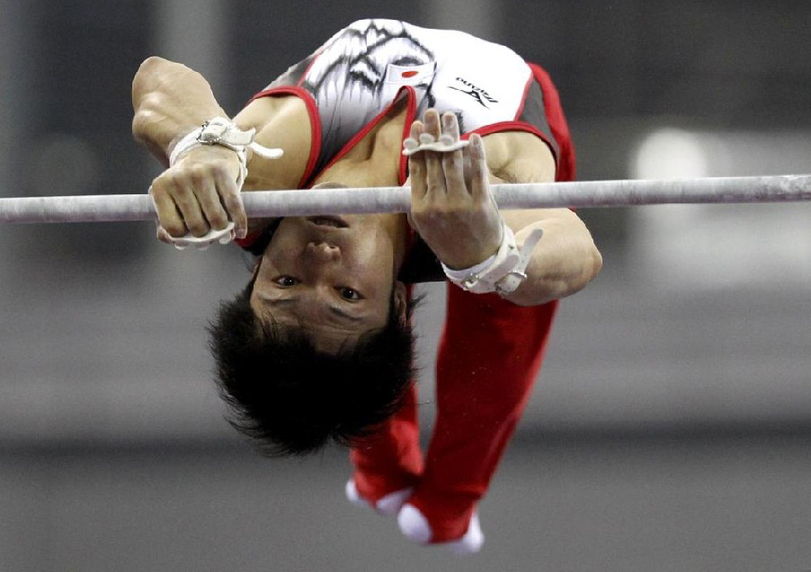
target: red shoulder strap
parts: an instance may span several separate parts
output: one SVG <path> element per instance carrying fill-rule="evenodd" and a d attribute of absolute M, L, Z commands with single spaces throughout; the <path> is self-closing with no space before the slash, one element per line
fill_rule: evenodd
<path fill-rule="evenodd" d="M 540 85 L 543 93 L 544 104 L 547 120 L 560 149 L 560 155 L 558 163 L 557 181 L 570 181 L 575 179 L 575 153 L 566 119 L 560 101 L 558 92 L 548 73 L 538 64 L 529 64 L 535 78 Z"/>

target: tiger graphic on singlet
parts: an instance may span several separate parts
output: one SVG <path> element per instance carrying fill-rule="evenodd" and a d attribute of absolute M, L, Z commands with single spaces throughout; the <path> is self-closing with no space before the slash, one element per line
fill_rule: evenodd
<path fill-rule="evenodd" d="M 308 174 L 310 178 L 318 173 L 339 153 L 352 143 L 359 133 L 400 97 L 413 98 L 414 116 L 419 117 L 429 107 L 457 114 L 462 134 L 477 131 L 482 134 L 509 129 L 530 131 L 543 138 L 557 157 L 558 145 L 550 129 L 544 110 L 543 92 L 528 64 L 509 48 L 477 38 L 463 32 L 423 28 L 400 21 L 377 19 L 368 19 L 355 22 L 338 32 L 313 54 L 293 66 L 254 97 L 260 97 L 280 93 L 294 93 L 313 102 L 311 120 L 318 122 L 314 132 L 319 134 L 317 157 Z"/>

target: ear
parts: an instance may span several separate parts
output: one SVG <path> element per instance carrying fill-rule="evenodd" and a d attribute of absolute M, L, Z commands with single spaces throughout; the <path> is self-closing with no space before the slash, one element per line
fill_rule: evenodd
<path fill-rule="evenodd" d="M 408 321 L 407 309 L 408 303 L 407 287 L 402 281 L 395 281 L 393 294 L 394 298 L 394 307 L 400 322 L 405 325 Z"/>

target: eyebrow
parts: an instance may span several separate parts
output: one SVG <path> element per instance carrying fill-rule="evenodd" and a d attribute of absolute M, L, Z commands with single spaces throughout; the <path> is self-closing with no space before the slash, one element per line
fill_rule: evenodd
<path fill-rule="evenodd" d="M 332 313 L 337 316 L 356 323 L 364 321 L 364 318 L 347 312 L 339 306 L 330 304 L 329 308 Z M 263 298 L 271 307 L 279 307 L 292 305 L 298 301 L 298 296 L 293 298 L 275 299 Z"/>

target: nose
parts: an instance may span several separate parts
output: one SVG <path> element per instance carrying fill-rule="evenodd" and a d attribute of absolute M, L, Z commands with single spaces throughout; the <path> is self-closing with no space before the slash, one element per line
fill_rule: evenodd
<path fill-rule="evenodd" d="M 304 254 L 313 260 L 320 262 L 330 262 L 340 259 L 340 250 L 337 246 L 322 242 L 317 243 L 311 242 L 307 244 Z"/>

